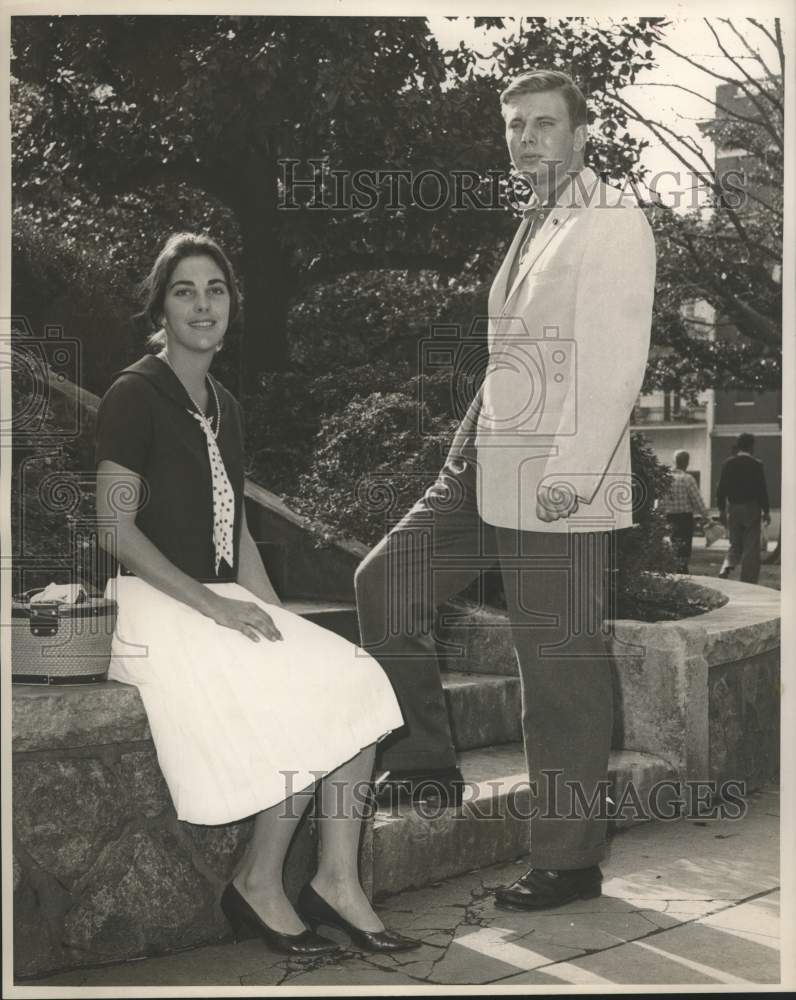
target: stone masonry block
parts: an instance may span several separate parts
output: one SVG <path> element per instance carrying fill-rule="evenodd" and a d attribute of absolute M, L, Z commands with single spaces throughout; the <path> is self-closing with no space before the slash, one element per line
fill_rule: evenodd
<path fill-rule="evenodd" d="M 37 864 L 58 878 L 67 888 L 88 871 L 99 853 L 131 817 L 130 803 L 113 771 L 96 758 L 55 760 L 16 759 L 13 776 L 14 822 L 16 835 Z"/>
<path fill-rule="evenodd" d="M 440 639 L 439 650 L 446 670 L 465 673 L 498 674 L 508 676 L 518 676 L 518 669 L 510 626 L 504 613 L 484 608 L 470 608 L 453 606 L 453 611 L 448 611 L 441 616 L 439 629 Z"/>
<path fill-rule="evenodd" d="M 153 817 L 168 811 L 173 811 L 172 801 L 167 785 L 160 769 L 154 749 L 122 752 L 119 762 L 119 769 L 122 785 L 135 807 L 148 817 Z"/>
<path fill-rule="evenodd" d="M 218 880 L 219 884 L 227 882 L 233 875 L 251 836 L 254 824 L 253 818 L 242 821 L 215 826 L 198 825 L 175 820 L 178 834 L 199 856 L 203 865 L 209 869 Z"/>
<path fill-rule="evenodd" d="M 79 964 L 124 959 L 147 953 L 168 951 L 211 940 L 222 933 L 223 920 L 207 881 L 192 867 L 190 855 L 168 830 L 140 831 L 130 832 L 107 847 L 93 870 L 77 904 L 66 916 L 64 924 L 64 943 Z"/>
<path fill-rule="evenodd" d="M 487 674 L 459 673 L 448 672 L 443 675 L 443 683 L 455 747 L 459 750 L 463 750 L 518 741 L 522 739 L 521 724 L 522 709 L 519 678 Z"/>
<path fill-rule="evenodd" d="M 702 654 L 705 638 L 704 628 L 684 628 L 678 623 L 658 623 L 653 626 L 643 623 L 617 623 L 615 640 L 610 645 L 615 676 L 615 725 L 614 744 L 627 749 L 649 752 L 668 760 L 685 776 L 705 779 L 707 775 L 707 662 Z"/>
<path fill-rule="evenodd" d="M 709 721 L 711 778 L 716 781 L 745 781 L 747 792 L 755 790 L 777 775 L 779 763 L 780 722 L 780 681 L 779 650 L 771 650 L 734 662 L 712 667 L 710 678 L 710 714 Z"/>
<path fill-rule="evenodd" d="M 58 934 L 60 915 L 68 901 L 68 895 L 54 878 L 36 869 L 26 872 L 15 856 L 14 863 L 13 915 L 14 919 L 13 946 L 14 956 L 14 972 L 16 976 L 32 976 L 65 964 L 63 953 Z"/>
<path fill-rule="evenodd" d="M 149 730 L 143 705 L 135 687 L 111 681 L 101 683 L 57 686 L 14 685 L 12 702 L 12 747 L 14 752 L 84 747 L 149 739 Z"/>

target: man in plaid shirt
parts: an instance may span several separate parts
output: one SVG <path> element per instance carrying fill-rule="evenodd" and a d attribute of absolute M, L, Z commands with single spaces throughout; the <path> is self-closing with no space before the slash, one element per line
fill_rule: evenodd
<path fill-rule="evenodd" d="M 675 466 L 672 485 L 662 502 L 662 507 L 670 526 L 670 535 L 678 572 L 689 573 L 688 563 L 692 550 L 692 542 L 696 516 L 703 520 L 709 520 L 709 513 L 705 505 L 694 477 L 687 471 L 690 455 L 686 450 L 679 450 L 674 454 Z"/>

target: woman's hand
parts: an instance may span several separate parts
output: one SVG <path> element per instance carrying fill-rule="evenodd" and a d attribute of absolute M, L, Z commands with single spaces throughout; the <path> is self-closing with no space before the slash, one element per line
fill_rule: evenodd
<path fill-rule="evenodd" d="M 270 615 L 256 603 L 226 598 L 220 595 L 213 595 L 208 608 L 207 613 L 217 624 L 240 631 L 253 641 L 259 642 L 261 635 L 270 641 L 277 641 L 283 638 Z"/>

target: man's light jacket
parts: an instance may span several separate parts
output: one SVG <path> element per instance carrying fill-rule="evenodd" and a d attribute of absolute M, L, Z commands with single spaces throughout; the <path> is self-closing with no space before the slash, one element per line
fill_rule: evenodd
<path fill-rule="evenodd" d="M 479 512 L 489 524 L 529 531 L 593 531 L 627 527 L 632 524 L 633 486 L 630 467 L 629 422 L 643 380 L 649 347 L 655 274 L 655 247 L 650 225 L 632 195 L 602 183 L 591 169 L 585 168 L 567 183 L 530 247 L 510 289 L 507 285 L 513 259 L 526 233 L 527 220 L 520 226 L 491 288 L 489 300 L 489 361 L 482 389 L 476 436 Z M 537 487 L 569 484 L 579 498 L 579 509 L 573 516 L 548 522 L 537 517 Z"/>

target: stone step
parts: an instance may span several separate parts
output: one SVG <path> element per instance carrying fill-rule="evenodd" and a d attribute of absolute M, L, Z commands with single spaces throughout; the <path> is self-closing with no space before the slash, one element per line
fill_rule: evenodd
<path fill-rule="evenodd" d="M 442 677 L 455 748 L 462 751 L 521 741 L 522 737 L 520 682 L 518 677 L 499 676 L 488 674 L 449 672 L 443 672 Z"/>
<path fill-rule="evenodd" d="M 439 620 L 439 648 L 441 660 L 446 670 L 458 673 L 490 674 L 513 677 L 518 676 L 518 665 L 515 657 L 510 624 L 505 613 L 499 610 L 468 605 L 448 604 L 441 613 Z"/>
<path fill-rule="evenodd" d="M 528 853 L 530 800 L 524 752 L 520 743 L 466 751 L 460 754 L 459 763 L 466 782 L 464 801 L 461 809 L 445 809 L 433 801 L 378 810 L 375 818 L 373 838 L 374 894 L 379 898 L 412 887 L 418 887 L 496 863 L 514 859 Z M 674 771 L 666 761 L 654 755 L 617 749 L 611 753 L 608 777 L 612 784 L 610 794 L 615 803 L 627 802 L 633 790 L 645 806 L 651 789 L 657 782 L 675 778 Z M 618 828 L 645 820 L 638 811 L 630 806 L 612 826 Z M 666 795 L 660 795 L 665 808 Z"/>

